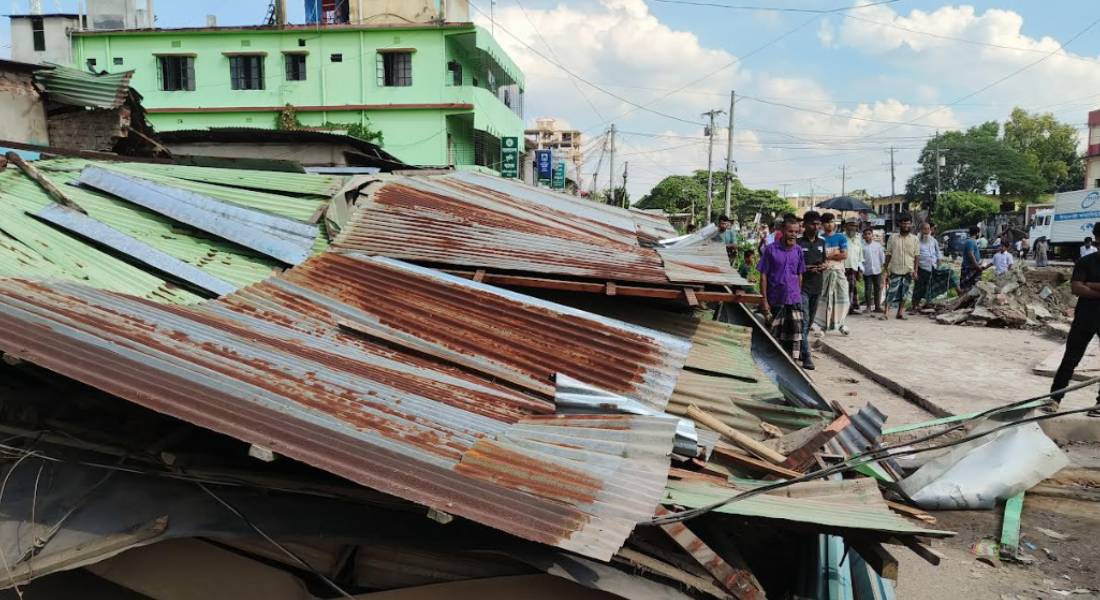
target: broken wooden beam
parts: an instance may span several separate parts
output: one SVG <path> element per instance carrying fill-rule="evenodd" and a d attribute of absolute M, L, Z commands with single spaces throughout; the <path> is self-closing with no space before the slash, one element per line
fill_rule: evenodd
<path fill-rule="evenodd" d="M 788 454 L 787 458 L 781 465 L 796 471 L 805 472 L 815 461 L 815 454 L 823 449 L 823 447 L 851 423 L 850 418 L 846 415 L 842 415 L 812 437 L 804 444 Z"/>
<path fill-rule="evenodd" d="M 937 521 L 936 517 L 920 509 L 896 502 L 891 501 L 887 501 L 887 506 L 895 512 L 934 525 Z"/>
<path fill-rule="evenodd" d="M 692 404 L 687 409 L 686 416 L 728 439 L 731 442 L 751 453 L 780 466 L 786 461 L 787 457 L 760 442 L 737 430 L 727 425 L 709 413 Z"/>
<path fill-rule="evenodd" d="M 21 156 L 13 151 L 8 151 L 5 156 L 7 160 L 18 167 L 29 178 L 36 182 L 54 202 L 83 214 L 88 214 L 85 210 L 70 199 L 35 167 L 23 160 Z"/>
<path fill-rule="evenodd" d="M 761 585 L 738 552 L 734 551 L 727 551 L 725 560 L 712 549 L 681 521 L 659 526 L 663 531 L 678 545 L 690 555 L 727 590 L 740 600 L 764 600 L 766 595 Z M 663 507 L 657 507 L 656 516 L 664 516 L 672 513 Z"/>
<path fill-rule="evenodd" d="M 716 446 L 713 450 L 713 455 L 730 461 L 741 467 L 785 479 L 790 479 L 802 476 L 802 473 L 750 456 L 749 454 L 720 446 Z"/>

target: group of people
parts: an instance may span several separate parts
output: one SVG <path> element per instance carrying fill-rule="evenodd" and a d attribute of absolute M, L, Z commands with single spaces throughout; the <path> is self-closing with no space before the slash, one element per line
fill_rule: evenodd
<path fill-rule="evenodd" d="M 907 216 L 899 217 L 899 233 L 890 238 L 885 248 L 875 239 L 873 228 L 867 227 L 860 231 L 861 220 L 851 219 L 844 222 L 842 232 L 838 231 L 839 220 L 834 214 L 809 211 L 800 220 L 791 215 L 787 216 L 771 241 L 765 240 L 757 268 L 760 274 L 761 307 L 773 334 L 806 369 L 814 369 L 808 337 L 812 328 L 849 334 L 847 315 L 861 313 L 857 282 L 864 282 L 864 306 L 882 319 L 888 319 L 892 307 L 896 307 L 896 318 L 905 319 L 905 305 L 915 283 L 930 295 L 934 289 L 934 277 L 917 274 L 938 265 L 939 248 L 931 234 L 930 224 L 923 224 L 920 239 L 912 231 L 912 218 Z"/>

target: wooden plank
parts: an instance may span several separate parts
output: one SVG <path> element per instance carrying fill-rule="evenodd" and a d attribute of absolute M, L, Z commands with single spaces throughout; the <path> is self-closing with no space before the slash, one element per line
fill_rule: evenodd
<path fill-rule="evenodd" d="M 802 476 L 802 473 L 758 459 L 747 454 L 731 449 L 719 446 L 716 446 L 713 450 L 713 454 L 736 464 L 742 467 L 786 479 L 790 479 Z"/>
<path fill-rule="evenodd" d="M 1085 488 L 1077 488 L 1065 486 L 1048 485 L 1040 484 L 1028 490 L 1029 494 L 1041 496 L 1061 498 L 1084 501 L 1100 502 L 1100 490 Z"/>
<path fill-rule="evenodd" d="M 478 269 L 473 276 L 473 281 L 478 282 L 483 282 L 486 274 L 486 271 L 483 269 Z"/>
<path fill-rule="evenodd" d="M 674 566 L 630 548 L 625 547 L 620 549 L 612 559 L 613 561 L 623 563 L 637 569 L 659 575 L 680 583 L 689 588 L 708 594 L 717 598 L 730 599 L 734 597 L 710 580 L 687 572 Z"/>
<path fill-rule="evenodd" d="M 817 433 L 801 446 L 789 453 L 782 466 L 804 473 L 815 461 L 815 454 L 821 450 L 825 445 L 851 423 L 850 418 L 843 414 Z"/>
<path fill-rule="evenodd" d="M 1019 553 L 1021 518 L 1025 492 L 1021 491 L 1007 500 L 1005 505 L 1002 524 L 1000 550 L 1001 556 L 1016 557 Z"/>
<path fill-rule="evenodd" d="M 769 447 L 739 431 L 727 425 L 709 413 L 692 404 L 687 408 L 686 416 L 718 433 L 740 447 L 774 464 L 781 465 L 786 461 L 786 457 Z"/>
<path fill-rule="evenodd" d="M 329 207 L 329 203 L 324 203 L 317 208 L 307 221 L 309 223 L 314 224 L 318 224 L 326 213 Z"/>
<path fill-rule="evenodd" d="M 661 529 L 678 545 L 689 554 L 726 589 L 740 600 L 764 600 L 766 595 L 761 585 L 738 552 L 731 548 L 727 549 L 726 558 L 721 557 L 682 522 L 676 522 L 671 524 L 661 525 Z M 671 513 L 666 509 L 659 506 L 655 515 L 663 516 Z"/>
<path fill-rule="evenodd" d="M 891 501 L 887 501 L 887 504 L 890 509 L 901 514 L 930 524 L 936 523 L 937 519 L 930 514 L 920 509 L 896 502 Z"/>
<path fill-rule="evenodd" d="M 898 575 L 898 560 L 880 544 L 873 541 L 861 539 L 853 539 L 848 541 L 852 547 L 871 568 L 883 578 L 897 581 Z"/>
<path fill-rule="evenodd" d="M 688 305 L 693 307 L 697 307 L 699 305 L 699 301 L 694 290 L 691 288 L 683 288 L 684 296 Z"/>
<path fill-rule="evenodd" d="M 606 296 L 615 296 L 617 293 L 616 283 L 610 281 L 606 283 Z"/>
<path fill-rule="evenodd" d="M 50 196 L 53 201 L 66 207 L 86 215 L 86 211 L 66 196 L 51 182 L 34 167 L 25 161 L 20 155 L 13 151 L 9 151 L 6 155 L 7 160 L 18 167 L 28 177 L 34 181 Z"/>

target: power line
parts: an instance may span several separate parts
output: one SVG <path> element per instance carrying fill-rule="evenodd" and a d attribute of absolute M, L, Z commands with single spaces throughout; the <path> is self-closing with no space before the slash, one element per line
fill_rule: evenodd
<path fill-rule="evenodd" d="M 1013 46 L 943 35 L 932 32 L 910 28 L 891 22 L 878 21 L 846 13 L 839 16 L 853 20 L 895 29 L 929 37 L 974 45 L 999 49 L 1042 54 L 1045 50 L 1034 48 L 1027 48 L 1019 46 Z M 1067 54 L 1065 58 L 1096 64 L 1100 61 L 1091 58 Z"/>
<path fill-rule="evenodd" d="M 695 0 L 654 0 L 662 3 L 708 7 L 736 10 L 771 12 L 781 12 L 823 14 L 829 14 L 897 2 L 900 0 L 886 0 L 855 6 L 847 6 L 829 9 L 814 9 L 787 7 L 778 7 L 754 5 L 731 5 L 713 2 L 706 2 Z"/>
<path fill-rule="evenodd" d="M 933 115 L 975 96 L 1045 61 L 1085 34 L 1100 22 L 1100 18 L 1097 18 L 1065 42 L 1059 44 L 1059 47 L 1040 58 L 1017 69 L 1008 74 L 965 95 L 953 102 L 918 116 L 906 123 L 893 125 L 874 134 L 867 135 L 864 139 L 870 139 L 903 125 L 912 125 L 918 121 Z"/>
<path fill-rule="evenodd" d="M 637 103 L 614 92 L 607 90 L 579 75 L 557 61 L 547 56 L 507 29 L 495 22 L 494 18 L 472 2 L 468 3 L 478 12 L 489 18 L 492 23 L 506 33 L 516 41 L 530 51 L 541 58 L 577 80 L 611 97 L 635 107 L 635 110 L 644 110 L 655 115 L 693 125 L 703 125 L 701 123 L 652 109 Z M 609 122 L 605 120 L 600 126 Z M 590 127 L 587 131 L 594 129 Z"/>

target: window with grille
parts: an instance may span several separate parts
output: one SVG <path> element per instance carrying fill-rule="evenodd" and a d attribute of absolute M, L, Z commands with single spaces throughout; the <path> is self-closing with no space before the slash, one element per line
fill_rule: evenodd
<path fill-rule="evenodd" d="M 159 56 L 158 61 L 158 77 L 160 84 L 160 89 L 164 91 L 195 91 L 194 57 L 176 56 Z"/>
<path fill-rule="evenodd" d="M 285 54 L 286 76 L 286 81 L 306 81 L 306 56 L 303 54 Z"/>
<path fill-rule="evenodd" d="M 385 52 L 378 55 L 378 71 L 379 85 L 386 87 L 406 87 L 412 85 L 412 52 Z"/>
<path fill-rule="evenodd" d="M 463 74 L 462 65 L 457 61 L 453 60 L 448 63 L 448 70 L 451 75 L 451 85 L 456 86 L 462 86 Z"/>
<path fill-rule="evenodd" d="M 231 86 L 232 90 L 264 90 L 264 57 L 260 55 L 240 55 L 229 57 L 230 63 Z"/>
<path fill-rule="evenodd" d="M 44 19 L 40 17 L 31 17 L 31 25 L 33 40 L 33 45 L 34 51 L 42 52 L 46 50 L 46 46 L 44 26 Z"/>

